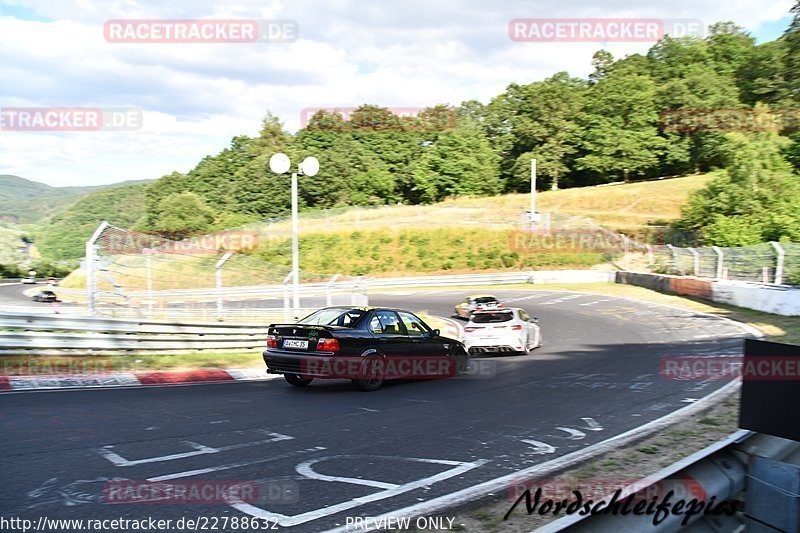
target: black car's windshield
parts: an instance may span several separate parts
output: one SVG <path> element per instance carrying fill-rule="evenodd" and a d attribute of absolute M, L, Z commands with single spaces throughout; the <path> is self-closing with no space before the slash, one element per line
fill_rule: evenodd
<path fill-rule="evenodd" d="M 478 304 L 482 304 L 497 303 L 497 299 L 493 297 L 479 297 L 474 300 Z"/>
<path fill-rule="evenodd" d="M 472 322 L 477 323 L 493 323 L 510 321 L 513 319 L 513 315 L 511 311 L 506 311 L 502 312 L 480 313 L 472 316 Z"/>
<path fill-rule="evenodd" d="M 348 327 L 354 325 L 357 321 L 364 313 L 362 309 L 344 308 L 326 308 L 315 312 L 299 321 L 300 324 L 321 325 L 331 325 L 344 326 Z"/>

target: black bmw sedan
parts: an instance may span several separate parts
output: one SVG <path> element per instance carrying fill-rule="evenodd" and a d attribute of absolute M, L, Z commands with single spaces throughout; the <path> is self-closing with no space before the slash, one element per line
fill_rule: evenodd
<path fill-rule="evenodd" d="M 270 324 L 266 347 L 263 356 L 269 373 L 283 374 L 287 382 L 298 387 L 306 386 L 315 378 L 351 379 L 357 388 L 366 391 L 376 391 L 387 379 L 429 379 L 455 376 L 466 371 L 469 355 L 460 341 L 440 336 L 440 330 L 433 329 L 413 313 L 397 309 L 357 307 L 331 307 L 321 309 L 293 324 Z"/>

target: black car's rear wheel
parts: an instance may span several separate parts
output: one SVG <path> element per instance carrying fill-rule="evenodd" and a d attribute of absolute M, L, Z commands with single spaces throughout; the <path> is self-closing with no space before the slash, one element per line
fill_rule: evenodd
<path fill-rule="evenodd" d="M 290 384 L 297 387 L 302 387 L 306 386 L 312 382 L 314 378 L 302 376 L 297 374 L 290 374 L 288 373 L 284 375 L 285 380 Z"/>
<path fill-rule="evenodd" d="M 367 356 L 362 362 L 359 372 L 360 377 L 352 380 L 354 384 L 359 390 L 366 391 L 373 391 L 379 389 L 383 384 L 385 377 L 385 367 L 384 360 L 378 356 Z"/>

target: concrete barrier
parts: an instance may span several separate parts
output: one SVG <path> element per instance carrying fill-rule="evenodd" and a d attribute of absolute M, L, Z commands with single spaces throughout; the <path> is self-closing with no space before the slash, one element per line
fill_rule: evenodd
<path fill-rule="evenodd" d="M 788 316 L 800 316 L 800 290 L 782 286 L 769 286 L 750 284 L 743 282 L 714 282 L 712 286 L 712 299 L 716 302 L 753 309 L 770 313 Z"/>
<path fill-rule="evenodd" d="M 775 286 L 727 280 L 712 280 L 655 274 L 624 272 L 616 272 L 616 283 L 639 286 L 660 292 L 700 298 L 720 303 L 786 316 L 800 316 L 800 289 L 784 286 Z"/>

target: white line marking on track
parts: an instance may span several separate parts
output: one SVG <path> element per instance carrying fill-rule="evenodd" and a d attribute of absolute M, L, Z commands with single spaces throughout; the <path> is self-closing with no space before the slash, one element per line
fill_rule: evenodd
<path fill-rule="evenodd" d="M 190 447 L 195 449 L 195 451 L 180 453 L 157 457 L 135 460 L 128 460 L 111 450 L 111 446 L 98 449 L 95 451 L 111 462 L 116 466 L 123 467 L 133 466 L 142 464 L 167 461 L 197 456 L 206 454 L 219 453 L 218 449 L 213 448 L 188 441 L 181 441 Z"/>
<path fill-rule="evenodd" d="M 332 476 L 321 474 L 316 472 L 311 468 L 313 464 L 330 459 L 329 457 L 322 457 L 303 462 L 296 466 L 296 471 L 300 474 L 308 478 L 316 480 L 334 482 L 340 482 L 359 485 L 369 486 L 384 489 L 395 489 L 400 485 L 372 480 L 348 477 Z"/>
<path fill-rule="evenodd" d="M 579 430 L 571 428 L 563 427 L 557 427 L 556 429 L 569 433 L 568 440 L 581 440 L 585 438 L 586 434 Z"/>
<path fill-rule="evenodd" d="M 579 305 L 582 306 L 590 306 L 595 305 L 602 302 L 607 302 L 611 300 L 605 299 L 599 299 L 601 300 L 596 300 L 584 303 L 580 303 Z"/>
<path fill-rule="evenodd" d="M 279 455 L 273 456 L 267 458 L 249 461 L 244 461 L 223 465 L 181 472 L 148 478 L 147 481 L 154 482 L 178 479 L 204 474 L 237 468 L 250 466 L 287 458 L 302 454 L 325 450 L 327 448 L 321 447 L 314 447 L 302 450 L 298 450 Z"/>
<path fill-rule="evenodd" d="M 544 302 L 539 302 L 538 306 L 539 305 L 553 305 L 571 300 L 585 296 L 584 294 L 572 294 L 574 295 L 569 295 L 558 298 Z"/>
<path fill-rule="evenodd" d="M 271 438 L 260 440 L 230 445 L 214 448 L 200 444 L 188 441 L 181 441 L 190 447 L 195 448 L 196 451 L 173 454 L 157 457 L 135 460 L 129 460 L 112 451 L 113 445 L 95 450 L 99 454 L 111 462 L 116 466 L 125 467 L 148 463 L 163 462 L 191 457 L 206 454 L 210 454 L 233 450 L 275 442 L 294 439 L 294 437 L 259 429 L 258 432 L 269 436 Z"/>
<path fill-rule="evenodd" d="M 525 439 L 520 440 L 535 447 L 530 453 L 538 455 L 548 454 L 555 453 L 556 449 L 557 448 L 545 443 L 535 440 Z"/>
<path fill-rule="evenodd" d="M 586 429 L 590 431 L 602 431 L 604 428 L 594 419 L 590 417 L 581 418 L 587 425 Z"/>
<path fill-rule="evenodd" d="M 283 527 L 289 527 L 315 520 L 370 503 L 386 499 L 454 477 L 485 464 L 487 460 L 480 460 L 469 463 L 457 463 L 461 465 L 435 475 L 371 494 L 322 508 L 291 516 L 270 512 L 247 503 L 230 503 L 232 507 L 239 511 L 254 517 L 269 520 Z M 438 460 L 410 458 L 396 458 L 412 461 L 435 462 L 443 462 Z"/>

